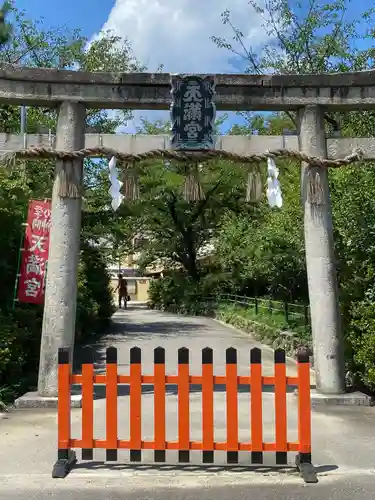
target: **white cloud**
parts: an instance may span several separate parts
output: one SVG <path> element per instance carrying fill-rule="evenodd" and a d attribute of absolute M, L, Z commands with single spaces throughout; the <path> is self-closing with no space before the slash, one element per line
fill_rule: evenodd
<path fill-rule="evenodd" d="M 155 71 L 162 63 L 165 72 L 176 73 L 237 73 L 239 65 L 233 66 L 229 63 L 233 56 L 228 50 L 218 48 L 209 37 L 216 36 L 232 41 L 233 33 L 229 25 L 223 25 L 221 15 L 228 7 L 231 12 L 231 21 L 243 34 L 246 45 L 255 48 L 261 45 L 267 40 L 267 35 L 261 25 L 261 19 L 249 5 L 249 0 L 116 0 L 107 20 L 102 27 L 102 31 L 112 30 L 116 35 L 126 38 L 130 41 L 135 55 L 150 71 Z M 140 125 L 140 116 L 144 117 L 151 121 L 158 119 L 169 120 L 169 111 L 134 111 L 132 120 L 125 126 L 119 128 L 118 132 L 135 133 L 136 127 Z M 234 113 L 229 113 L 229 123 L 242 122 Z M 97 33 L 93 38 L 101 36 Z"/>
<path fill-rule="evenodd" d="M 117 35 L 128 38 L 132 45 L 136 57 L 143 63 L 147 65 L 149 71 L 154 71 L 162 63 L 166 72 L 181 73 L 193 72 L 202 73 L 235 72 L 234 68 L 227 62 L 231 55 L 227 50 L 218 48 L 209 38 L 213 35 L 231 39 L 233 34 L 229 26 L 222 24 L 221 14 L 225 9 L 230 8 L 234 25 L 241 30 L 249 44 L 256 46 L 264 42 L 267 38 L 259 18 L 248 4 L 248 0 L 116 0 L 107 20 L 103 26 L 102 31 L 113 30 Z"/>

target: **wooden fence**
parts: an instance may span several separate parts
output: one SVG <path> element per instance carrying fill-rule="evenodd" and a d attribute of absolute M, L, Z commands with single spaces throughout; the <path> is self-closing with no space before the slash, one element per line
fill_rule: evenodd
<path fill-rule="evenodd" d="M 276 465 L 287 465 L 287 452 L 297 452 L 297 465 L 306 481 L 315 482 L 316 476 L 311 461 L 310 369 L 308 357 L 300 356 L 298 360 L 298 373 L 296 377 L 287 377 L 285 351 L 279 349 L 274 352 L 274 376 L 262 376 L 262 354 L 259 348 L 250 349 L 249 366 L 249 375 L 239 377 L 237 367 L 237 349 L 231 348 L 226 349 L 226 373 L 222 376 L 214 375 L 213 350 L 209 348 L 202 349 L 202 367 L 200 375 L 191 375 L 189 368 L 189 350 L 185 348 L 178 349 L 178 374 L 166 375 L 165 350 L 159 347 L 154 350 L 153 375 L 142 374 L 142 350 L 134 346 L 130 351 L 130 373 L 125 375 L 118 373 L 117 348 L 111 347 L 106 350 L 106 374 L 95 374 L 93 359 L 85 359 L 81 374 L 71 374 L 71 352 L 67 349 L 60 349 L 58 356 L 58 458 L 53 470 L 53 477 L 65 477 L 76 461 L 75 449 L 82 449 L 82 460 L 93 460 L 93 449 L 106 449 L 106 461 L 117 461 L 119 449 L 130 449 L 130 462 L 139 462 L 142 458 L 142 450 L 154 450 L 154 462 L 166 462 L 166 450 L 178 450 L 178 460 L 182 463 L 189 463 L 191 451 L 201 451 L 203 464 L 214 463 L 214 451 L 226 451 L 228 464 L 238 464 L 238 452 L 243 451 L 249 453 L 251 464 L 263 464 L 263 452 L 275 452 Z M 178 441 L 166 441 L 166 384 L 176 384 L 178 389 Z M 264 386 L 274 385 L 275 423 L 275 442 L 263 442 L 263 409 L 262 394 Z M 217 443 L 214 439 L 214 393 L 216 385 L 224 385 L 226 392 L 226 441 Z M 238 385 L 250 385 L 251 400 L 249 429 L 250 441 L 239 442 L 238 413 Z M 192 441 L 190 437 L 190 388 L 192 384 L 201 386 L 202 396 L 202 441 Z M 142 440 L 142 384 L 152 384 L 154 392 L 154 439 Z M 123 384 L 129 385 L 130 413 L 130 435 L 128 439 L 118 439 L 118 386 Z M 106 409 L 106 434 L 104 439 L 94 438 L 94 384 L 105 385 Z M 287 386 L 298 387 L 298 441 L 290 443 L 287 439 Z M 82 437 L 78 439 L 71 437 L 71 388 L 74 383 L 82 386 Z"/>

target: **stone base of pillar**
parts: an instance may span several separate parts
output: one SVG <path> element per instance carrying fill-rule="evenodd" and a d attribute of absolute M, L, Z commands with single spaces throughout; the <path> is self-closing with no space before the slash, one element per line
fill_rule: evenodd
<path fill-rule="evenodd" d="M 372 398 L 365 394 L 358 391 L 354 392 L 350 392 L 342 394 L 324 394 L 320 393 L 315 390 L 311 390 L 311 406 L 313 407 L 320 406 L 318 407 L 331 406 L 372 406 Z M 298 396 L 298 390 L 295 390 L 294 394 Z"/>
<path fill-rule="evenodd" d="M 58 397 L 44 397 L 40 396 L 37 392 L 29 392 L 15 400 L 14 406 L 17 408 L 43 408 L 56 409 L 58 404 Z M 71 408 L 82 408 L 82 396 L 78 394 L 79 395 L 71 395 Z"/>

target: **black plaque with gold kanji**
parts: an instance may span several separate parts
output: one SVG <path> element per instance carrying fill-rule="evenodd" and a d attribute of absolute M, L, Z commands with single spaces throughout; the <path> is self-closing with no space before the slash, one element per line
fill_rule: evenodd
<path fill-rule="evenodd" d="M 213 99 L 215 92 L 215 76 L 200 77 L 196 76 L 185 76 L 173 75 L 171 78 L 171 91 L 172 97 L 171 114 L 172 130 L 171 145 L 173 149 L 194 150 L 205 150 L 214 148 L 214 138 L 213 134 L 216 111 L 215 105 Z"/>

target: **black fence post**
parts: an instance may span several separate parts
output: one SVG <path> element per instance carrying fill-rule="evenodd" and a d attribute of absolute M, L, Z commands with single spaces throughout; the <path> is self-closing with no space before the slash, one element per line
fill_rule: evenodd
<path fill-rule="evenodd" d="M 287 323 L 289 319 L 288 308 L 288 302 L 286 301 L 284 301 L 284 316 Z"/>
<path fill-rule="evenodd" d="M 255 311 L 256 315 L 258 315 L 259 309 L 258 299 L 259 298 L 255 297 Z"/>
<path fill-rule="evenodd" d="M 272 300 L 269 300 L 268 310 L 271 315 L 273 310 Z"/>

